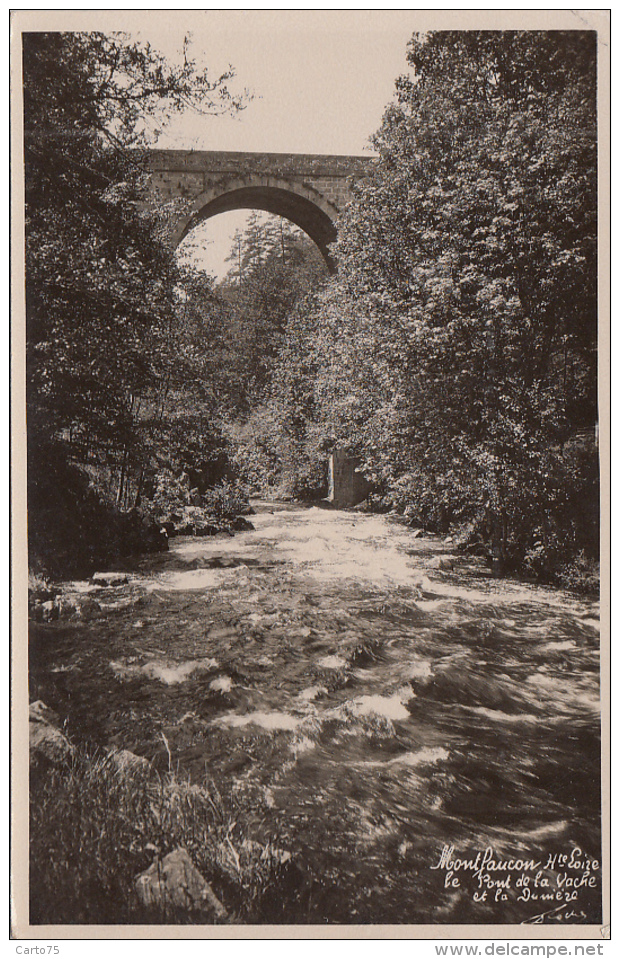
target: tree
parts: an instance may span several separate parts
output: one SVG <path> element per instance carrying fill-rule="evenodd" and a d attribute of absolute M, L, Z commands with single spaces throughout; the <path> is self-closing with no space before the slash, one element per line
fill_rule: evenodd
<path fill-rule="evenodd" d="M 139 45 L 126 36 L 95 33 L 29 33 L 23 35 L 24 134 L 26 222 L 27 395 L 29 432 L 29 510 L 33 519 L 40 499 L 38 481 L 62 456 L 86 463 L 93 452 L 110 459 L 118 473 L 118 502 L 124 499 L 128 457 L 138 438 L 136 426 L 143 401 L 165 391 L 173 344 L 176 270 L 172 251 L 166 240 L 164 219 L 143 205 L 145 180 L 142 151 L 149 139 L 149 126 L 190 107 L 211 112 L 241 108 L 242 102 L 227 90 L 230 72 L 211 81 L 206 72 L 198 70 L 185 44 L 181 65 L 170 65 L 148 45 Z"/>
<path fill-rule="evenodd" d="M 306 294 L 326 279 L 327 271 L 318 250 L 305 234 L 282 217 L 263 218 L 255 212 L 249 217 L 246 230 L 235 235 L 228 260 L 234 265 L 225 281 L 220 285 L 219 293 L 230 308 L 234 348 L 231 364 L 233 370 L 241 368 L 244 372 L 245 396 L 240 401 L 240 409 L 246 411 L 267 398 L 279 352 L 284 345 L 287 322 L 295 307 Z"/>
<path fill-rule="evenodd" d="M 407 54 L 416 76 L 398 81 L 396 103 L 389 107 L 374 142 L 381 156 L 375 171 L 341 221 L 337 247 L 339 312 L 329 300 L 326 351 L 351 349 L 347 365 L 356 371 L 348 401 L 338 380 L 325 371 L 319 379 L 326 410 L 335 402 L 339 429 L 400 500 L 440 523 L 477 514 L 492 526 L 498 561 L 507 561 L 511 543 L 521 539 L 521 552 L 553 525 L 552 513 L 562 499 L 563 451 L 577 429 L 593 428 L 596 418 L 596 64 L 595 33 L 469 32 L 414 35 Z M 366 397 L 365 421 L 356 416 Z"/>

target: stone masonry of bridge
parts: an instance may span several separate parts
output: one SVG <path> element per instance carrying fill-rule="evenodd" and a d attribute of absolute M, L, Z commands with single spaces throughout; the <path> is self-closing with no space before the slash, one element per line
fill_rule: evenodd
<path fill-rule="evenodd" d="M 168 199 L 181 198 L 188 201 L 188 206 L 173 225 L 173 241 L 177 244 L 198 224 L 209 217 L 236 209 L 258 209 L 286 217 L 305 231 L 318 246 L 329 267 L 334 268 L 328 247 L 336 237 L 335 220 L 351 198 L 351 182 L 367 177 L 376 161 L 373 157 L 200 151 L 152 150 L 148 161 L 154 198 Z"/>

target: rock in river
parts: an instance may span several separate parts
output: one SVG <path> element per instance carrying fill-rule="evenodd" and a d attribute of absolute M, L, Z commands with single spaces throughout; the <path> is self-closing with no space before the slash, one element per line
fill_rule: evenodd
<path fill-rule="evenodd" d="M 97 572 L 91 578 L 91 582 L 95 585 L 106 587 L 113 587 L 126 584 L 129 582 L 129 578 L 127 574 L 122 572 Z"/>

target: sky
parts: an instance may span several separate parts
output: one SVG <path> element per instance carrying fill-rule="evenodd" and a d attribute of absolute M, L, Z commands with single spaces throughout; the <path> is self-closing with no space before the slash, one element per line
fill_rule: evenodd
<path fill-rule="evenodd" d="M 236 117 L 187 115 L 174 118 L 156 144 L 162 148 L 180 149 L 369 155 L 369 138 L 379 128 L 385 107 L 393 97 L 396 77 L 407 71 L 406 44 L 417 28 L 416 11 L 253 11 L 192 11 L 143 14 L 143 23 L 130 32 L 173 60 L 179 56 L 185 34 L 192 32 L 191 55 L 215 77 L 232 65 L 236 75 L 230 86 L 233 92 L 249 91 L 254 97 Z M 237 211 L 210 219 L 193 236 L 194 245 L 200 236 L 197 264 L 221 276 L 225 271 L 232 233 L 245 222 L 247 211 Z"/>
<path fill-rule="evenodd" d="M 307 153 L 362 154 L 381 121 L 384 108 L 393 94 L 395 77 L 406 70 L 406 44 L 416 28 L 416 11 L 191 11 L 192 53 L 200 65 L 207 65 L 214 76 L 232 64 L 236 73 L 233 89 L 249 89 L 256 97 L 237 118 L 187 117 L 175 120 L 160 145 L 201 149 Z M 188 25 L 188 17 L 166 14 L 165 24 L 156 22 L 138 34 L 172 59 L 178 56 Z"/>

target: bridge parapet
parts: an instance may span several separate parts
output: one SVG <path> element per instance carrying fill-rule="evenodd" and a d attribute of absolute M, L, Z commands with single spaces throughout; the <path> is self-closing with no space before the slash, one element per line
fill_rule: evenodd
<path fill-rule="evenodd" d="M 220 151 L 152 150 L 149 155 L 148 166 L 152 173 L 152 184 L 164 197 L 192 197 L 206 191 L 216 182 L 230 177 L 243 178 L 262 176 L 311 186 L 328 199 L 339 209 L 350 199 L 349 178 L 360 179 L 368 175 L 377 161 L 373 157 Z"/>
<path fill-rule="evenodd" d="M 342 177 L 366 175 L 376 163 L 376 159 L 371 157 L 336 155 L 318 155 L 221 151 L 155 150 L 149 152 L 149 165 L 152 170 L 200 171 L 214 174 L 223 173 L 242 173 L 257 172 L 275 176 L 282 175 L 340 176 Z"/>

